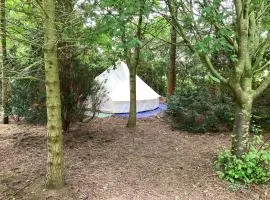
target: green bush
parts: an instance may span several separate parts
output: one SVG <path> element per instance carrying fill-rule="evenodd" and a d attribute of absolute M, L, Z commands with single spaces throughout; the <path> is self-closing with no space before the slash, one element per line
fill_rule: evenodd
<path fill-rule="evenodd" d="M 9 103 L 9 114 L 18 120 L 23 117 L 27 122 L 37 124 L 42 124 L 46 123 L 47 119 L 46 112 L 46 105 L 45 87 L 43 83 L 39 81 L 35 80 L 15 80 L 10 83 L 11 90 L 11 97 Z"/>
<path fill-rule="evenodd" d="M 255 116 L 257 115 L 252 114 L 250 124 L 250 132 L 256 135 L 258 135 L 262 133 L 263 131 L 263 129 L 261 125 L 260 124 L 260 117 Z"/>
<path fill-rule="evenodd" d="M 255 102 L 253 107 L 252 124 L 254 124 L 254 128 L 253 126 L 252 128 L 256 134 L 258 132 L 262 132 L 262 128 L 263 126 L 263 131 L 269 132 L 270 130 L 270 88 L 269 88 L 264 91 L 264 92 Z"/>
<path fill-rule="evenodd" d="M 197 132 L 218 131 L 225 128 L 227 129 L 232 127 L 233 111 L 231 100 L 219 91 L 210 91 L 206 89 L 203 88 L 195 90 L 188 90 L 179 92 L 174 95 L 169 99 L 168 108 L 167 113 L 172 117 L 173 121 L 173 125 L 177 128 L 193 132 Z"/>
<path fill-rule="evenodd" d="M 158 93 L 163 96 L 166 96 L 167 88 L 166 89 L 167 84 L 166 77 L 166 72 L 167 74 L 166 68 L 164 68 L 165 63 L 159 62 L 140 62 L 140 64 L 137 70 L 137 73 L 140 78 L 144 81 L 152 88 Z"/>
<path fill-rule="evenodd" d="M 99 106 L 100 100 L 98 96 L 99 88 L 98 84 L 94 81 L 94 77 L 92 76 L 92 72 L 88 66 L 79 62 L 76 58 L 69 67 L 69 69 L 65 68 L 62 68 L 61 75 L 61 84 L 62 114 L 62 118 L 63 130 L 66 131 L 69 129 L 69 124 L 75 121 L 80 121 L 84 118 L 84 114 L 86 110 L 85 102 L 89 96 L 91 96 L 92 112 L 95 112 L 96 108 Z"/>
<path fill-rule="evenodd" d="M 95 111 L 99 104 L 99 99 L 97 95 L 99 90 L 98 85 L 94 82 L 94 78 L 88 66 L 80 63 L 76 60 L 73 60 L 72 67 L 68 70 L 62 70 L 61 77 L 61 92 L 62 114 L 62 119 L 63 129 L 67 131 L 71 122 L 83 120 L 82 119 L 86 110 L 85 106 L 85 102 L 90 94 L 92 98 L 92 112 Z M 12 81 L 11 86 L 11 96 L 9 104 L 9 115 L 13 116 L 17 119 L 24 118 L 27 122 L 37 124 L 44 124 L 47 122 L 46 105 L 46 95 L 45 86 L 44 82 L 36 80 L 29 80 L 26 79 L 22 80 L 16 80 Z"/>
<path fill-rule="evenodd" d="M 262 138 L 256 135 L 254 141 L 251 146 L 250 151 L 242 156 L 242 158 L 238 158 L 229 151 L 224 151 L 219 154 L 215 163 L 215 167 L 217 175 L 221 178 L 229 181 L 233 183 L 238 182 L 242 182 L 247 184 L 254 183 L 264 183 L 270 181 L 270 154 L 269 145 L 263 145 Z"/>

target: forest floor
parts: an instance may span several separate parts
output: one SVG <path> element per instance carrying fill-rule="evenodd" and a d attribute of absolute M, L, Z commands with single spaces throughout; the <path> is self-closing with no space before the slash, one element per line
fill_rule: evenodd
<path fill-rule="evenodd" d="M 136 132 L 130 131 L 125 127 L 127 119 L 112 117 L 96 119 L 88 123 L 77 123 L 72 126 L 70 132 L 65 134 L 64 139 L 65 161 L 65 174 L 66 186 L 59 191 L 45 190 L 44 181 L 46 177 L 46 130 L 44 126 L 37 126 L 21 124 L 0 125 L 0 199 L 23 200 L 41 200 L 45 199 L 56 200 L 151 200 L 244 200 L 270 199 L 270 186 L 252 186 L 246 187 L 239 185 L 232 185 L 219 179 L 215 174 L 213 167 L 213 162 L 218 151 L 230 147 L 230 138 L 229 133 L 207 134 L 194 134 L 173 130 L 164 119 L 156 118 L 150 118 L 138 121 L 138 126 Z"/>

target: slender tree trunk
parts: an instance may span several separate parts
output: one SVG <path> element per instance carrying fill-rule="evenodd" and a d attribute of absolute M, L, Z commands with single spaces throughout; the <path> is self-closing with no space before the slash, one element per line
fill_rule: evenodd
<path fill-rule="evenodd" d="M 136 64 L 132 65 L 131 63 L 130 68 L 130 101 L 130 110 L 128 122 L 127 127 L 132 128 L 134 128 L 136 125 L 136 109 L 137 111 L 136 102 L 136 67 L 137 69 Z"/>
<path fill-rule="evenodd" d="M 177 9 L 173 7 L 172 6 L 174 14 L 175 17 L 172 17 L 171 34 L 171 38 L 170 55 L 170 61 L 168 73 L 167 93 L 167 97 L 169 97 L 174 94 L 175 89 L 176 85 L 176 50 L 177 34 L 176 25 L 177 27 L 176 21 L 177 13 Z"/>
<path fill-rule="evenodd" d="M 47 116 L 48 120 L 47 125 L 47 138 L 48 154 L 47 177 L 47 186 L 50 188 L 59 188 L 64 185 L 63 164 L 63 139 L 62 132 L 61 111 L 60 88 L 59 74 L 59 70 L 57 56 L 57 35 L 55 21 L 55 0 L 43 0 L 44 12 L 45 10 L 44 19 L 44 52 L 46 93 Z"/>
<path fill-rule="evenodd" d="M 60 80 L 60 89 L 62 96 L 62 127 L 64 132 L 68 132 L 70 124 L 72 120 L 72 111 L 69 110 L 73 108 L 74 104 L 73 100 L 74 98 L 72 93 L 73 89 L 73 82 L 74 78 L 72 72 L 73 71 L 72 60 L 73 51 L 72 46 L 73 42 L 62 41 L 60 42 L 58 44 L 58 56 L 60 72 L 61 73 Z M 73 10 L 74 5 L 74 1 L 59 0 L 57 1 L 56 2 L 56 21 L 64 25 L 65 26 L 72 26 L 72 23 L 66 18 L 66 14 L 71 13 Z M 59 42 L 62 39 L 60 38 L 59 38 Z"/>
<path fill-rule="evenodd" d="M 246 103 L 241 105 L 237 104 L 236 106 L 235 115 L 234 125 L 232 135 L 232 153 L 237 156 L 240 157 L 249 150 L 249 142 L 250 136 L 249 131 L 251 115 L 252 107 L 252 98 L 249 98 L 249 99 Z"/>
<path fill-rule="evenodd" d="M 69 44 L 64 42 L 59 45 L 60 52 L 59 50 L 58 54 L 58 58 L 60 67 L 60 74 L 61 72 L 60 81 L 60 88 L 62 96 L 62 125 L 63 131 L 68 132 L 71 121 L 71 113 L 70 109 L 72 109 L 74 105 L 72 105 L 73 99 L 72 93 L 73 85 L 73 80 L 74 78 L 72 72 L 72 49 L 69 45 Z"/>
<path fill-rule="evenodd" d="M 129 67 L 130 69 L 130 109 L 129 118 L 128 122 L 127 127 L 131 128 L 135 128 L 136 126 L 136 116 L 137 110 L 136 103 L 137 105 L 136 96 L 136 76 L 137 66 L 139 65 L 140 57 L 140 44 L 137 44 L 136 48 L 135 49 L 135 61 L 134 65 L 132 64 L 131 63 Z M 141 1 L 139 18 L 138 20 L 137 31 L 136 36 L 139 41 L 141 40 L 141 32 L 143 17 L 143 13 L 144 1 Z"/>
<path fill-rule="evenodd" d="M 3 124 L 8 124 L 9 122 L 9 118 L 7 112 L 7 104 L 8 100 L 7 91 L 7 82 L 6 73 L 7 59 L 6 40 L 6 25 L 5 6 L 5 0 L 1 0 L 0 10 L 1 14 L 1 29 L 1 58 L 2 76 L 2 86 L 1 84 L 2 90 L 2 98 L 3 116 Z"/>

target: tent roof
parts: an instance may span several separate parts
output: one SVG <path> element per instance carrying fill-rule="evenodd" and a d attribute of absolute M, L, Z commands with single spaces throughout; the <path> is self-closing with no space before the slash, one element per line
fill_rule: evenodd
<path fill-rule="evenodd" d="M 125 63 L 120 61 L 119 63 L 118 61 L 115 68 L 114 66 L 110 67 L 101 74 L 94 79 L 101 84 L 106 91 L 106 95 L 110 100 L 115 101 L 129 101 L 130 97 L 129 90 L 129 70 L 126 64 Z M 151 88 L 142 80 L 137 76 L 136 77 L 136 86 L 137 100 L 147 100 L 159 98 L 160 95 L 158 94 Z"/>

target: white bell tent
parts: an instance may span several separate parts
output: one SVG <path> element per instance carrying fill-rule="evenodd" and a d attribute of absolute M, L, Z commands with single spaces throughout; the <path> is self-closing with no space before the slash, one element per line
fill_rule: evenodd
<path fill-rule="evenodd" d="M 99 108 L 100 112 L 113 113 L 128 113 L 130 105 L 129 69 L 124 62 L 118 61 L 115 67 L 109 67 L 108 69 L 94 79 L 101 85 L 103 95 L 102 96 L 101 104 Z M 136 75 L 136 84 L 137 106 L 137 112 L 147 111 L 155 109 L 159 107 L 159 99 L 160 95 L 158 94 L 151 88 L 142 80 Z"/>

